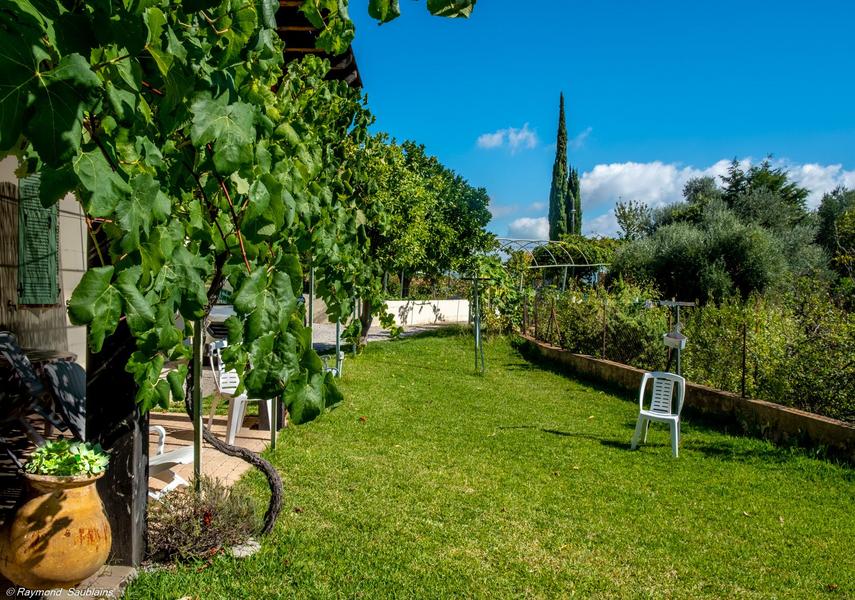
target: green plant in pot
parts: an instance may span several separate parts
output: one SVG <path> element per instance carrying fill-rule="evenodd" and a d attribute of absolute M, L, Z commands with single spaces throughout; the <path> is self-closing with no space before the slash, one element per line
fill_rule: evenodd
<path fill-rule="evenodd" d="M 0 537 L 0 572 L 13 583 L 33 589 L 71 588 L 93 574 L 106 562 L 111 546 L 111 529 L 95 485 L 107 467 L 110 458 L 99 445 L 61 439 L 45 443 L 34 451 L 23 472 L 32 492 L 26 502 L 20 506 Z"/>

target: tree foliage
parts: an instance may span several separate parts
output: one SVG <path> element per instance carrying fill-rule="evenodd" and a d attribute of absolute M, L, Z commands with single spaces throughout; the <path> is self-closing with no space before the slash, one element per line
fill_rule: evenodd
<path fill-rule="evenodd" d="M 579 177 L 577 169 L 571 166 L 569 169 L 566 198 L 565 203 L 568 226 L 567 227 L 568 233 L 577 235 L 581 235 L 582 219 L 581 194 L 581 190 Z"/>
<path fill-rule="evenodd" d="M 633 200 L 627 201 L 620 201 L 616 204 L 615 211 L 615 216 L 618 224 L 621 230 L 620 238 L 629 241 L 637 240 L 648 234 L 652 228 L 652 213 L 649 207 L 645 204 L 641 202 Z"/>
<path fill-rule="evenodd" d="M 827 253 L 830 258 L 830 265 L 838 277 L 835 288 L 838 295 L 851 310 L 855 310 L 855 191 L 839 188 L 824 195 L 817 210 L 818 227 L 815 240 Z"/>
<path fill-rule="evenodd" d="M 75 4 L 14 0 L 0 8 L 0 62 L 4 75 L 0 100 L 0 153 L 17 153 L 26 171 L 42 173 L 42 203 L 52 204 L 68 191 L 76 192 L 87 215 L 103 266 L 87 271 L 71 298 L 68 311 L 74 323 L 89 325 L 89 345 L 96 353 L 121 319 L 126 319 L 138 347 L 127 367 L 139 386 L 137 398 L 143 411 L 164 402 L 180 377 L 159 381 L 159 370 L 166 361 L 186 357 L 185 332 L 176 328 L 176 313 L 187 322 L 204 317 L 211 298 L 226 280 L 234 291 L 236 315 L 228 321 L 230 344 L 225 360 L 243 374 L 243 385 L 256 397 L 284 396 L 294 421 L 308 420 L 341 398 L 311 347 L 296 298 L 302 291 L 305 269 L 314 267 L 333 319 L 350 314 L 353 298 L 377 288 L 378 271 L 364 258 L 371 243 L 366 228 L 382 219 L 367 190 L 364 145 L 370 117 L 359 94 L 342 83 L 325 80 L 328 64 L 311 56 L 285 68 L 274 16 L 279 2 L 251 0 L 111 3 L 105 0 Z M 322 30 L 318 45 L 334 53 L 347 47 L 353 35 L 345 1 L 307 0 L 300 9 Z M 475 2 L 428 2 L 432 13 L 465 17 Z"/>
<path fill-rule="evenodd" d="M 562 235 L 569 233 L 566 202 L 568 182 L 567 159 L 567 134 L 565 116 L 564 96 L 561 92 L 560 101 L 555 161 L 553 167 L 549 201 L 549 240 L 559 240 Z"/>
<path fill-rule="evenodd" d="M 388 225 L 377 240 L 374 252 L 385 271 L 419 272 L 433 278 L 449 271 L 464 272 L 470 267 L 474 256 L 492 243 L 492 235 L 484 230 L 490 219 L 489 198 L 485 189 L 473 187 L 463 178 L 426 153 L 424 146 L 408 141 L 399 144 L 380 134 L 373 139 L 374 159 L 371 172 L 375 186 L 373 200 L 382 204 L 387 215 Z"/>
<path fill-rule="evenodd" d="M 746 298 L 753 293 L 775 288 L 782 289 L 799 276 L 807 275 L 827 279 L 826 257 L 821 247 L 813 243 L 816 232 L 816 217 L 806 209 L 805 202 L 808 192 L 791 181 L 786 170 L 774 168 L 768 160 L 744 172 L 734 160 L 720 187 L 709 177 L 692 179 L 683 187 L 684 201 L 654 210 L 638 202 L 620 203 L 615 211 L 626 238 L 632 241 L 619 251 L 612 270 L 615 275 L 630 279 L 648 281 L 659 287 L 663 294 L 693 300 L 721 299 L 733 294 Z"/>
<path fill-rule="evenodd" d="M 580 182 L 577 169 L 568 166 L 567 147 L 567 135 L 564 96 L 560 93 L 559 113 L 555 161 L 553 166 L 549 205 L 549 240 L 559 240 L 565 235 L 580 235 L 582 218 Z"/>
<path fill-rule="evenodd" d="M 276 30 L 277 0 L 133 0 L 123 3 L 10 0 L 0 5 L 0 157 L 14 152 L 22 162 L 21 174 L 39 172 L 41 201 L 48 207 L 70 191 L 80 199 L 100 266 L 86 271 L 68 303 L 71 322 L 89 327 L 89 348 L 98 353 L 123 319 L 137 347 L 126 366 L 137 384 L 137 401 L 142 412 L 184 395 L 185 365 L 160 378 L 165 362 L 188 358 L 189 322 L 204 318 L 226 281 L 234 292 L 235 315 L 227 320 L 229 344 L 223 358 L 241 374 L 241 387 L 258 398 L 283 398 L 294 424 L 309 421 L 342 398 L 313 348 L 297 296 L 302 293 L 305 270 L 314 269 L 332 319 L 351 314 L 353 297 L 369 297 L 368 310 L 376 308 L 380 272 L 371 257 L 371 227 L 383 228 L 382 206 L 372 202 L 365 149 L 371 119 L 360 94 L 343 83 L 326 80 L 330 64 L 312 56 L 283 67 L 283 46 Z M 318 46 L 334 55 L 346 50 L 354 35 L 345 0 L 304 0 L 300 9 L 319 31 Z M 281 505 L 281 480 L 271 465 L 247 450 L 223 445 L 206 430 L 205 439 L 263 469 L 273 491 L 262 531 L 270 532 Z M 476 0 L 428 0 L 430 12 L 447 16 L 467 16 Z M 381 20 L 389 20 L 398 2 L 389 2 Z M 176 324 L 179 315 L 188 326 L 182 331 Z M 372 2 L 370 11 L 383 10 L 382 3 Z"/>

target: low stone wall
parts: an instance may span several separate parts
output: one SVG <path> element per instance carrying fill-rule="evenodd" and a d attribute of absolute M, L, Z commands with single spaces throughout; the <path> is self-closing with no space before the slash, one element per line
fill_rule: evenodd
<path fill-rule="evenodd" d="M 826 448 L 829 453 L 855 464 L 855 426 L 841 421 L 765 401 L 743 398 L 736 394 L 693 383 L 687 382 L 684 409 L 712 418 L 736 424 L 748 433 L 766 438 L 779 443 L 794 443 L 805 446 Z M 636 397 L 644 370 L 619 363 L 570 352 L 522 335 L 527 354 L 547 361 L 578 376 L 611 385 Z"/>

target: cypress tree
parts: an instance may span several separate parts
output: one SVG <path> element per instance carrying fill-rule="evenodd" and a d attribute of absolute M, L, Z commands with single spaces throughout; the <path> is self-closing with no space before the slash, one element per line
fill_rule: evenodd
<path fill-rule="evenodd" d="M 567 219 L 567 231 L 572 234 L 581 235 L 582 214 L 581 205 L 581 194 L 579 178 L 577 169 L 570 167 L 567 185 L 567 194 L 565 203 Z"/>
<path fill-rule="evenodd" d="M 563 92 L 560 96 L 559 120 L 558 127 L 556 156 L 553 168 L 549 205 L 549 234 L 550 240 L 558 240 L 563 235 L 568 233 L 567 213 L 565 203 L 568 177 L 567 168 L 567 136 Z"/>

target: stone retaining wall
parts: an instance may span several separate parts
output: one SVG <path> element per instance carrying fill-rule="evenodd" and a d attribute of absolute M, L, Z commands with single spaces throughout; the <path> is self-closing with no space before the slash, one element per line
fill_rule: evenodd
<path fill-rule="evenodd" d="M 829 453 L 855 464 L 855 426 L 841 421 L 769 402 L 744 398 L 736 394 L 693 383 L 687 382 L 684 408 L 699 414 L 739 425 L 748 433 L 766 438 L 779 443 L 792 443 L 814 447 L 825 447 Z M 522 335 L 528 354 L 547 361 L 578 376 L 614 386 L 636 397 L 644 370 L 619 363 L 570 352 Z"/>

